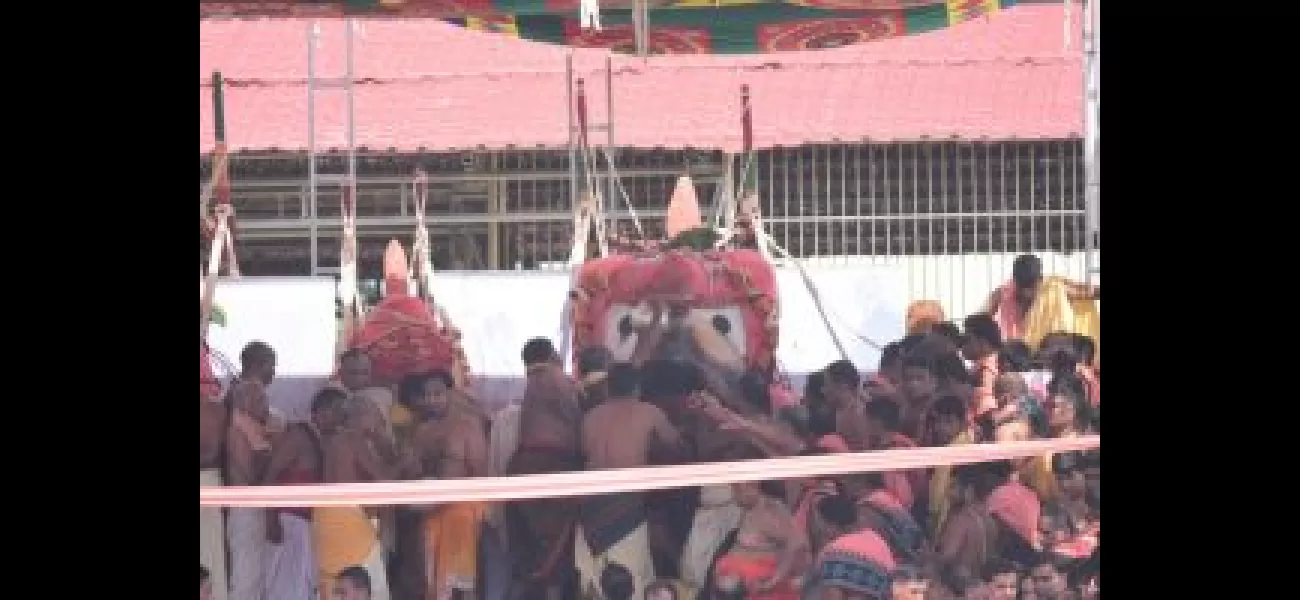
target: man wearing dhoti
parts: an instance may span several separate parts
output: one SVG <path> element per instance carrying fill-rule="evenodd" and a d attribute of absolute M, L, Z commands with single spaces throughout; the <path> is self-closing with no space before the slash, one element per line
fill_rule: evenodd
<path fill-rule="evenodd" d="M 342 353 L 339 361 L 338 384 L 351 394 L 352 400 L 348 409 L 350 426 L 364 432 L 379 455 L 385 462 L 395 463 L 397 459 L 393 422 L 393 394 L 388 388 L 373 386 L 371 359 L 362 349 L 352 348 Z M 390 561 L 396 546 L 397 538 L 395 514 L 392 509 L 380 509 L 380 537 L 385 551 L 386 561 Z"/>
<path fill-rule="evenodd" d="M 640 400 L 640 372 L 630 363 L 616 363 L 609 368 L 606 381 L 609 399 L 587 413 L 582 422 L 582 447 L 588 470 L 647 466 L 652 448 L 665 450 L 667 455 L 681 454 L 681 436 L 657 406 Z M 627 568 L 635 581 L 635 598 L 641 597 L 645 588 L 654 578 L 654 565 L 650 550 L 646 508 L 643 493 L 618 493 L 585 497 L 581 500 L 575 543 L 575 560 L 583 596 L 599 591 L 601 572 L 605 565 L 617 563 Z"/>
<path fill-rule="evenodd" d="M 692 526 L 681 554 L 681 579 L 694 590 L 702 590 L 717 553 L 729 535 L 738 528 L 744 511 L 735 501 L 730 484 L 702 486 L 699 505 L 695 513 Z"/>
<path fill-rule="evenodd" d="M 506 509 L 507 503 L 499 503 L 488 506 L 482 538 L 483 547 L 483 600 L 507 600 L 510 596 L 513 580 L 513 564 Z M 492 419 L 488 444 L 488 475 L 492 477 L 507 476 L 509 463 L 518 446 L 521 408 L 518 403 L 512 403 L 497 411 Z M 525 539 L 517 543 L 528 543 Z"/>
<path fill-rule="evenodd" d="M 271 509 L 267 511 L 267 536 L 269 544 L 267 582 L 267 600 L 305 600 L 314 598 L 317 586 L 317 565 L 312 537 L 311 507 Z M 332 432 L 344 421 L 346 408 L 341 393 L 324 392 L 316 393 L 311 408 L 311 423 L 294 423 L 277 439 L 265 477 L 266 483 L 274 485 L 302 485 L 322 483 L 324 479 L 324 451 L 321 432 Z"/>
<path fill-rule="evenodd" d="M 403 382 L 401 399 L 419 419 L 412 442 L 411 466 L 424 478 L 450 479 L 486 476 L 488 459 L 487 441 L 481 422 L 474 415 L 450 408 L 454 382 L 447 372 L 434 372 L 424 376 L 414 376 Z M 424 598 L 428 600 L 441 600 L 477 598 L 479 536 L 486 513 L 486 504 L 479 502 L 460 502 L 446 505 L 425 507 L 424 534 L 426 584 Z"/>
<path fill-rule="evenodd" d="M 343 570 L 352 566 L 364 566 L 370 575 L 374 600 L 389 600 L 389 590 L 377 520 L 360 506 L 318 507 L 313 511 L 312 525 L 318 568 L 319 589 L 332 591 L 336 579 Z M 351 428 L 336 426 L 328 433 L 323 432 L 325 461 L 325 483 L 351 483 L 390 480 L 393 474 L 392 465 L 385 464 L 380 458 L 364 432 Z M 345 403 L 349 400 L 345 391 L 328 387 L 319 394 L 337 396 L 338 402 Z"/>
<path fill-rule="evenodd" d="M 258 485 L 262 480 L 270 449 L 266 430 L 270 412 L 266 389 L 273 379 L 275 371 L 275 354 L 271 347 L 263 342 L 255 341 L 248 344 L 240 354 L 241 374 L 229 393 L 230 417 L 226 430 L 225 463 L 226 483 L 235 486 Z M 260 600 L 264 599 L 267 543 L 265 525 L 265 510 L 254 508 L 231 508 L 226 526 L 230 560 L 230 597 L 239 600 Z"/>
<path fill-rule="evenodd" d="M 200 507 L 200 562 L 207 570 L 214 600 L 227 600 L 226 556 L 224 524 L 221 507 Z M 221 437 L 225 426 L 226 410 L 223 404 L 210 398 L 201 396 L 200 411 L 200 487 L 221 486 L 220 463 Z"/>
<path fill-rule="evenodd" d="M 563 371 L 563 362 L 552 343 L 544 338 L 534 338 L 524 345 L 522 355 L 526 370 L 526 384 L 518 415 L 517 442 L 507 465 L 508 475 L 542 474 L 580 470 L 583 463 L 579 439 L 582 417 L 577 387 Z M 516 572 L 516 583 L 526 590 L 527 596 L 556 600 L 573 596 L 562 591 L 572 558 L 574 523 L 576 516 L 575 503 L 569 498 L 547 498 L 510 503 L 504 507 L 511 541 L 511 556 Z"/>

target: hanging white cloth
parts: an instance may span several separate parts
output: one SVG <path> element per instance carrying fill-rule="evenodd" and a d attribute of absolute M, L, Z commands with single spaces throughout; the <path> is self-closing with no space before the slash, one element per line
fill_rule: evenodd
<path fill-rule="evenodd" d="M 600 21 L 600 9 L 598 0 L 581 0 L 580 7 L 580 21 L 583 29 L 593 29 L 598 31 L 602 29 Z"/>

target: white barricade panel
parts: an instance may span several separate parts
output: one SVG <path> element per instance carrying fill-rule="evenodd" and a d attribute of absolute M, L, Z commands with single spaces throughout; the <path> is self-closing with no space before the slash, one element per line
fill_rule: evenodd
<path fill-rule="evenodd" d="M 829 321 L 850 359 L 861 373 L 875 372 L 881 352 L 871 344 L 882 345 L 903 338 L 908 299 L 905 277 L 901 268 L 887 265 L 823 265 L 804 267 L 819 296 Z M 828 363 L 843 358 L 817 308 L 812 296 L 798 271 L 793 268 L 781 268 L 777 274 L 781 297 L 778 358 L 797 391 L 801 391 L 807 374 L 822 368 Z"/>
<path fill-rule="evenodd" d="M 564 306 L 570 283 L 568 272 L 438 272 L 435 281 L 435 296 L 463 333 L 463 343 L 475 376 L 474 391 L 486 405 L 494 408 L 522 396 L 524 370 L 519 353 L 524 343 L 532 337 L 545 336 L 560 346 Z M 907 301 L 903 270 L 894 266 L 847 266 L 827 265 L 806 268 L 827 310 L 827 315 L 851 359 L 863 373 L 875 371 L 880 352 L 865 340 L 882 344 L 902 338 Z M 778 358 L 797 389 L 801 389 L 807 374 L 841 357 L 798 272 L 791 267 L 777 270 L 781 299 L 781 336 Z"/>
<path fill-rule="evenodd" d="M 474 392 L 485 406 L 493 409 L 522 398 L 524 369 L 520 353 L 525 342 L 534 337 L 548 337 L 559 347 L 565 302 L 570 285 L 568 272 L 440 272 L 435 275 L 433 290 L 436 301 L 445 308 L 453 322 L 462 332 L 462 341 L 474 378 Z"/>
<path fill-rule="evenodd" d="M 274 409 L 291 422 L 309 418 L 311 397 L 332 373 L 337 330 L 336 307 L 336 285 L 331 278 L 268 278 L 246 277 L 237 280 L 225 279 L 219 281 L 215 301 L 226 315 L 226 325 L 211 325 L 208 335 L 210 345 L 220 357 L 216 366 L 218 376 L 224 379 L 238 374 L 239 353 L 248 342 L 259 340 L 268 343 L 277 354 L 277 375 L 269 391 Z"/>
<path fill-rule="evenodd" d="M 329 278 L 298 278 L 248 278 L 220 281 L 216 300 L 227 316 L 227 324 L 210 328 L 209 339 L 213 347 L 236 371 L 239 351 L 250 341 L 263 340 L 278 352 L 277 379 L 271 390 L 274 407 L 291 421 L 308 418 L 310 396 L 331 374 L 337 329 L 334 281 Z M 536 336 L 547 336 L 559 345 L 565 301 L 569 288 L 569 274 L 562 272 L 439 272 L 434 293 L 463 334 L 463 343 L 475 376 L 474 391 L 487 406 L 494 408 L 518 399 L 522 395 L 524 370 L 519 353 L 525 341 Z M 907 298 L 901 269 L 890 266 L 825 266 L 806 268 L 821 297 L 829 321 L 852 360 L 862 373 L 875 371 L 880 352 L 873 347 L 902 337 Z M 781 299 L 781 338 L 777 358 L 797 389 L 801 389 L 808 373 L 842 357 L 798 272 L 790 267 L 777 270 Z"/>

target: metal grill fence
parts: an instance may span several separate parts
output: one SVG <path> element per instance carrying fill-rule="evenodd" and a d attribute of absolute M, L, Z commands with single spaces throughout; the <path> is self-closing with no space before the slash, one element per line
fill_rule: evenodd
<path fill-rule="evenodd" d="M 756 166 L 762 211 L 772 237 L 793 256 L 815 263 L 894 265 L 907 273 L 909 297 L 938 299 L 955 315 L 972 311 L 994 285 L 1006 279 L 1014 255 L 1029 252 L 1041 255 L 1049 272 L 1086 280 L 1083 156 L 1081 140 L 982 142 L 951 141 L 779 148 L 758 153 Z M 362 277 L 378 277 L 384 245 L 393 237 L 410 244 L 414 223 L 409 173 L 417 163 L 430 172 L 429 219 L 437 269 L 559 269 L 566 261 L 572 241 L 571 186 L 567 151 L 537 151 L 361 159 L 358 174 L 358 221 Z M 278 165 L 235 159 L 233 199 L 240 218 L 238 247 L 246 275 L 304 275 L 336 272 L 338 266 L 339 196 L 336 188 L 321 186 L 315 208 L 309 206 L 304 157 L 277 157 Z M 662 236 L 663 215 L 678 174 L 691 173 L 704 214 L 711 214 L 731 159 L 717 152 L 623 151 L 616 158 L 620 193 L 606 200 L 614 227 L 630 230 L 631 220 L 623 196 L 630 202 L 648 236 Z M 610 189 L 606 173 L 597 178 L 602 190 Z M 201 181 L 210 164 L 201 160 Z"/>

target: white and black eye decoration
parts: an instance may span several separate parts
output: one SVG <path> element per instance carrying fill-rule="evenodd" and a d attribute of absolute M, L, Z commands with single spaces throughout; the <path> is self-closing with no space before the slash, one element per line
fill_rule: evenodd
<path fill-rule="evenodd" d="M 739 357 L 746 355 L 746 334 L 742 311 L 739 307 L 729 306 L 717 308 L 698 308 L 693 311 L 692 319 L 697 323 L 703 323 L 721 340 L 729 346 L 732 353 Z"/>
<path fill-rule="evenodd" d="M 636 348 L 639 337 L 639 327 L 648 324 L 653 315 L 652 311 L 647 307 L 642 307 L 627 305 L 612 305 L 607 318 L 603 342 L 617 361 L 630 360 Z"/>

